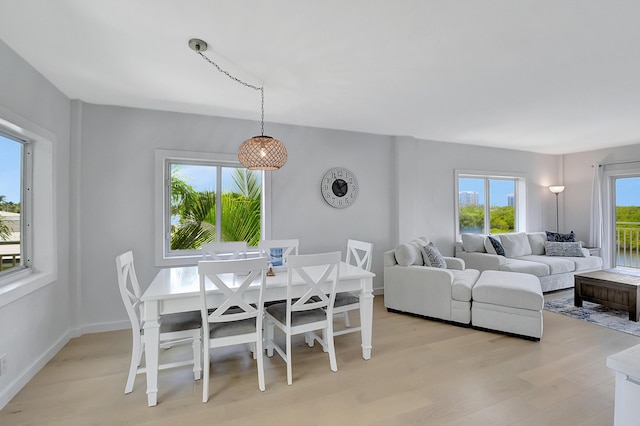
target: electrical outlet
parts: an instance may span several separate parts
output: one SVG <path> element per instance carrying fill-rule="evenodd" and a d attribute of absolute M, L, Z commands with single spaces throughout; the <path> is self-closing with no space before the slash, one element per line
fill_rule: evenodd
<path fill-rule="evenodd" d="M 5 375 L 7 371 L 6 358 L 6 354 L 2 354 L 0 357 L 0 376 Z"/>

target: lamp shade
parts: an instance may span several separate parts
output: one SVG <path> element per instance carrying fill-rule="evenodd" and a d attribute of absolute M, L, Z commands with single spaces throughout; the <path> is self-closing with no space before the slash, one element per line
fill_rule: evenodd
<path fill-rule="evenodd" d="M 280 169 L 286 162 L 288 158 L 286 148 L 280 141 L 269 136 L 255 136 L 243 142 L 240 146 L 237 153 L 240 163 L 246 168 L 252 170 L 264 170 L 269 171 Z"/>
<path fill-rule="evenodd" d="M 564 191 L 565 187 L 566 186 L 559 185 L 557 186 L 550 186 L 549 189 L 552 193 L 557 194 L 558 194 Z"/>

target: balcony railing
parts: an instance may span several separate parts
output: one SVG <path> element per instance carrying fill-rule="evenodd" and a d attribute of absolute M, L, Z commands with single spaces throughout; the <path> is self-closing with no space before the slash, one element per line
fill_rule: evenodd
<path fill-rule="evenodd" d="M 0 241 L 0 271 L 12 268 L 16 266 L 20 265 L 20 241 Z"/>
<path fill-rule="evenodd" d="M 616 267 L 640 268 L 640 222 L 616 222 L 616 247 L 617 251 L 616 262 Z"/>

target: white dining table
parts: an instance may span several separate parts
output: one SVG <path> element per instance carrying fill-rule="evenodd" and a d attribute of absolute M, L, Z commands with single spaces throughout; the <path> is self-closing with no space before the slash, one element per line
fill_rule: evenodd
<path fill-rule="evenodd" d="M 200 310 L 199 274 L 196 266 L 162 268 L 142 296 L 143 308 L 146 370 L 148 405 L 153 406 L 157 405 L 159 350 L 159 333 L 162 314 Z M 372 347 L 373 287 L 373 278 L 375 274 L 341 261 L 339 268 L 339 280 L 337 284 L 337 292 L 347 291 L 359 294 L 360 304 L 361 336 L 362 355 L 365 360 L 370 359 Z M 275 276 L 267 277 L 264 299 L 265 302 L 286 299 L 287 275 L 286 270 L 278 270 Z M 213 307 L 218 306 L 224 298 L 222 293 L 207 279 L 205 284 L 209 300 L 208 304 Z M 304 289 L 303 285 L 295 286 L 296 282 L 302 283 L 302 279 L 294 276 L 292 290 L 292 297 L 300 297 Z M 256 283 L 255 290 L 250 289 L 244 294 L 249 298 L 249 302 L 258 302 L 258 284 Z M 322 270 L 318 269 L 318 275 Z"/>

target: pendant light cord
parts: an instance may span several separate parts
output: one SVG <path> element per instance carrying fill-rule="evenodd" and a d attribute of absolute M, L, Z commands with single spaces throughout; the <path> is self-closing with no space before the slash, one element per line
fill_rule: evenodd
<path fill-rule="evenodd" d="M 260 87 L 247 83 L 232 75 L 227 71 L 223 69 L 216 63 L 210 59 L 205 55 L 201 52 L 200 47 L 196 44 L 195 49 L 196 53 L 202 57 L 206 61 L 216 67 L 218 71 L 224 74 L 231 79 L 247 87 L 260 91 L 261 95 L 261 135 L 264 136 L 264 87 L 260 85 Z"/>

